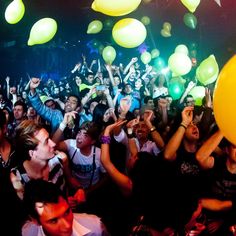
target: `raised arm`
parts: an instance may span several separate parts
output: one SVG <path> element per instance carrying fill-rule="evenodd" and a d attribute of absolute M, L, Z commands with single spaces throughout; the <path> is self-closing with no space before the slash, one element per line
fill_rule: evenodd
<path fill-rule="evenodd" d="M 103 137 L 104 140 L 101 145 L 101 161 L 104 167 L 109 175 L 112 179 L 118 186 L 124 195 L 128 196 L 131 194 L 132 190 L 132 182 L 130 178 L 119 171 L 110 160 L 109 144 L 110 134 L 113 129 L 117 126 L 119 126 L 125 122 L 126 121 L 119 121 L 111 125 L 107 126 L 104 132 Z"/>
<path fill-rule="evenodd" d="M 218 131 L 211 136 L 199 149 L 196 154 L 196 158 L 202 168 L 207 169 L 212 168 L 214 165 L 214 159 L 211 155 L 218 146 L 223 137 L 223 135 L 219 129 Z"/>
<path fill-rule="evenodd" d="M 168 160 L 173 161 L 176 159 L 176 153 L 183 139 L 185 132 L 185 131 L 190 123 L 192 122 L 193 116 L 193 107 L 185 107 L 183 111 L 182 112 L 182 121 L 176 132 L 174 134 L 170 139 L 165 148 L 164 153 L 164 158 Z"/>
<path fill-rule="evenodd" d="M 151 120 L 153 116 L 154 115 L 152 110 L 145 110 L 144 117 L 144 121 L 147 126 L 149 129 L 153 140 L 159 149 L 163 149 L 165 145 L 164 141 L 161 136 L 159 132 L 155 129 L 157 128 L 153 126 L 151 122 Z"/>

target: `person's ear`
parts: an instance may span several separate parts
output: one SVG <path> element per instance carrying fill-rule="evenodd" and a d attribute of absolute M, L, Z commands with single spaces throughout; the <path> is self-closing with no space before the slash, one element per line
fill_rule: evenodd
<path fill-rule="evenodd" d="M 30 157 L 32 158 L 34 155 L 34 150 L 29 150 L 28 152 Z"/>

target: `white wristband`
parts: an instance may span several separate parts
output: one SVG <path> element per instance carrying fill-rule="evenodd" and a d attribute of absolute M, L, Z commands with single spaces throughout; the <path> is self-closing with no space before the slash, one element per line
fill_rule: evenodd
<path fill-rule="evenodd" d="M 62 121 L 59 126 L 59 129 L 62 131 L 64 131 L 67 125 L 65 125 Z"/>
<path fill-rule="evenodd" d="M 127 128 L 127 133 L 131 135 L 133 132 L 133 128 Z"/>

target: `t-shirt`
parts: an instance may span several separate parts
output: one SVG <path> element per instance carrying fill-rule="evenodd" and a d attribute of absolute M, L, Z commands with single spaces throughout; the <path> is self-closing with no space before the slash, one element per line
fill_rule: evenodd
<path fill-rule="evenodd" d="M 65 141 L 68 150 L 69 158 L 71 162 L 72 173 L 74 177 L 76 177 L 81 184 L 84 188 L 88 188 L 90 184 L 91 178 L 92 178 L 92 184 L 93 185 L 97 183 L 100 179 L 101 175 L 101 172 L 104 173 L 106 172 L 101 163 L 100 156 L 101 158 L 101 149 L 97 147 L 93 146 L 92 145 L 91 152 L 88 156 L 83 155 L 80 151 L 80 149 L 76 147 L 76 140 L 74 139 L 69 139 Z M 95 151 L 95 165 L 93 165 L 93 161 L 94 149 Z M 92 177 L 92 176 L 93 170 L 95 166 L 93 178 Z"/>

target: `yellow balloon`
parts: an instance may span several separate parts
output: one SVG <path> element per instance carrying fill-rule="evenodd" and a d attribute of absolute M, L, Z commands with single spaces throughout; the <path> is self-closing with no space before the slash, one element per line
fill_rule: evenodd
<path fill-rule="evenodd" d="M 22 18 L 24 15 L 25 11 L 25 7 L 22 1 L 23 0 L 15 0 L 9 4 L 5 11 L 5 17 L 6 21 L 10 24 L 15 24 L 19 22 Z"/>
<path fill-rule="evenodd" d="M 95 11 L 97 11 L 107 15 L 114 16 L 122 16 L 128 14 L 132 12 L 138 7 L 141 2 L 141 0 L 99 0 L 94 0 L 94 2 L 92 4 L 92 9 Z"/>
<path fill-rule="evenodd" d="M 175 52 L 170 56 L 168 60 L 168 64 L 172 72 L 176 75 L 184 75 L 190 72 L 190 71 L 192 67 L 192 63 L 190 59 L 186 54 Z"/>
<path fill-rule="evenodd" d="M 28 45 L 31 46 L 37 44 L 43 44 L 49 41 L 53 38 L 57 31 L 57 24 L 55 20 L 51 18 L 43 18 L 35 23 L 31 29 L 30 34 L 30 36 L 28 41 Z"/>
<path fill-rule="evenodd" d="M 115 60 L 116 56 L 116 51 L 112 46 L 108 46 L 104 48 L 102 52 L 102 56 L 104 60 L 106 63 L 111 65 L 114 60 Z"/>
<path fill-rule="evenodd" d="M 193 12 L 191 13 L 195 12 L 196 9 L 200 3 L 200 0 L 181 0 L 181 1 L 186 8 L 191 12 Z"/>
<path fill-rule="evenodd" d="M 235 110 L 236 98 L 235 94 L 236 88 L 236 55 L 234 55 L 224 66 L 219 75 L 215 88 L 213 96 L 213 108 L 216 121 L 219 128 L 227 139 L 235 145 L 236 145 L 236 108 Z"/>
<path fill-rule="evenodd" d="M 163 29 L 161 31 L 161 35 L 164 37 L 171 37 L 171 35 L 170 31 Z"/>
<path fill-rule="evenodd" d="M 163 29 L 168 30 L 166 31 L 170 31 L 172 26 L 171 25 L 169 22 L 164 22 L 163 25 Z"/>
<path fill-rule="evenodd" d="M 188 55 L 189 51 L 188 53 L 188 49 L 186 45 L 182 44 L 179 45 L 175 48 L 175 52 L 182 53 L 186 55 Z"/>
<path fill-rule="evenodd" d="M 141 18 L 141 22 L 145 25 L 149 25 L 151 21 L 149 17 L 148 16 L 144 16 Z"/>
<path fill-rule="evenodd" d="M 98 33 L 102 30 L 103 26 L 103 23 L 102 22 L 98 20 L 93 20 L 95 21 L 90 22 L 87 29 L 87 34 L 94 34 Z"/>
<path fill-rule="evenodd" d="M 139 21 L 135 19 L 131 18 L 126 18 L 117 22 L 114 26 L 112 31 L 112 35 L 115 42 L 119 45 L 126 48 L 133 48 L 138 46 L 143 43 L 146 37 L 147 33 L 145 26 Z"/>

